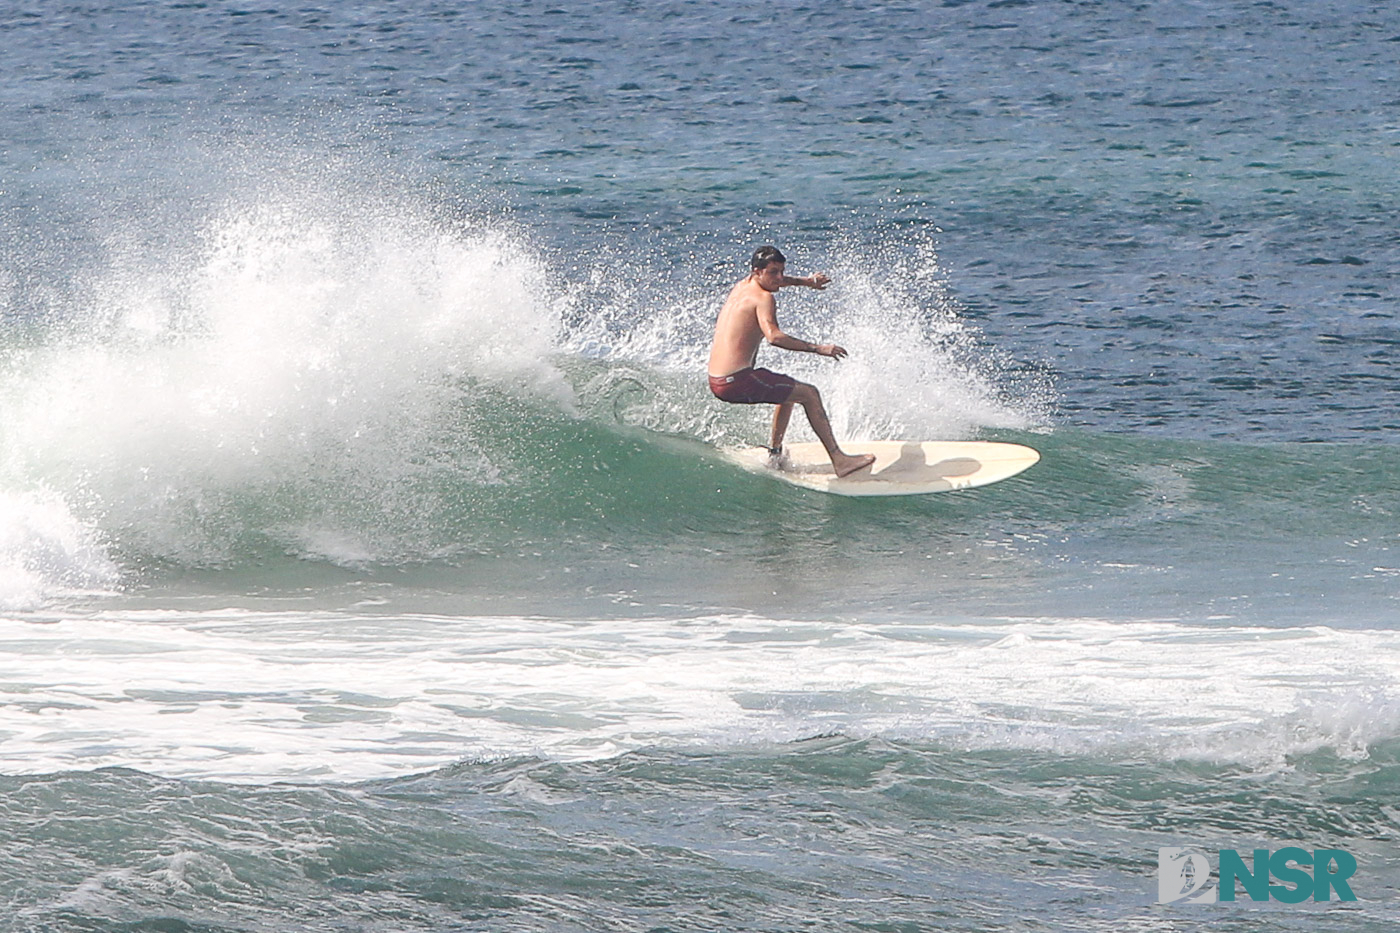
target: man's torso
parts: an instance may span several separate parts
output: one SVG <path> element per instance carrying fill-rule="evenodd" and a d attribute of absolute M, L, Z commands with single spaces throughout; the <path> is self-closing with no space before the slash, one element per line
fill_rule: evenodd
<path fill-rule="evenodd" d="M 754 365 L 763 334 L 758 319 L 758 306 L 760 301 L 773 301 L 772 296 L 766 292 L 751 278 L 746 278 L 733 287 L 718 316 L 708 367 L 711 376 L 725 376 Z"/>

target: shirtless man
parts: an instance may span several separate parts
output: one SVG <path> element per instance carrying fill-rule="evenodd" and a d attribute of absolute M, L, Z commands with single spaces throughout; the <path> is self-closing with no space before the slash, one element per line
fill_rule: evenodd
<path fill-rule="evenodd" d="M 757 352 L 762 341 L 784 349 L 821 354 L 839 360 L 848 355 L 846 349 L 834 344 L 813 344 L 782 332 L 777 322 L 775 296 L 781 287 L 801 285 L 821 290 L 831 280 L 821 272 L 805 279 L 785 276 L 785 258 L 775 246 L 762 246 L 752 255 L 750 275 L 734 285 L 719 314 L 708 366 L 710 389 L 722 401 L 744 404 L 768 403 L 776 405 L 769 449 L 774 458 L 781 457 L 781 445 L 795 403 L 802 405 L 812 428 L 828 452 L 837 476 L 845 476 L 872 465 L 876 457 L 870 454 L 855 456 L 844 453 L 836 442 L 817 388 L 786 375 L 755 367 Z"/>

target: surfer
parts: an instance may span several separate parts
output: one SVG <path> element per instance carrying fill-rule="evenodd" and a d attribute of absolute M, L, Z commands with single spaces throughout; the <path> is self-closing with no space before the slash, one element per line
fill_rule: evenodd
<path fill-rule="evenodd" d="M 804 279 L 785 275 L 785 256 L 774 246 L 762 246 L 753 253 L 750 275 L 734 285 L 719 313 L 708 368 L 710 389 L 717 398 L 734 404 L 775 404 L 769 450 L 774 460 L 781 460 L 782 443 L 794 405 L 802 405 L 811 426 L 830 457 L 837 476 L 846 476 L 873 465 L 874 455 L 848 456 L 837 444 L 818 390 L 789 376 L 754 366 L 761 341 L 784 349 L 814 353 L 839 360 L 848 355 L 846 349 L 834 344 L 814 344 L 784 333 L 777 323 L 775 295 L 781 287 L 803 286 L 821 290 L 831 281 L 820 272 Z"/>

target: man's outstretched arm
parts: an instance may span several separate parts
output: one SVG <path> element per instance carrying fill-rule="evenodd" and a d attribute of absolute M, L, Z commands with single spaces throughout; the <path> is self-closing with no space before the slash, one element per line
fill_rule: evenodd
<path fill-rule="evenodd" d="M 821 290 L 832 280 L 823 273 L 816 273 L 806 278 L 800 277 L 784 276 L 779 287 L 803 286 Z"/>

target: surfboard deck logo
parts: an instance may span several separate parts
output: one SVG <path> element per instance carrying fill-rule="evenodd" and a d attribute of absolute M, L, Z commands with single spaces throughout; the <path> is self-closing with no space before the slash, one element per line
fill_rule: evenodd
<path fill-rule="evenodd" d="M 928 494 L 983 486 L 1015 476 L 1040 461 L 1039 451 L 1019 444 L 984 441 L 873 441 L 844 443 L 842 448 L 849 454 L 875 453 L 875 466 L 838 479 L 823 447 L 815 442 L 786 445 L 780 467 L 774 468 L 767 448 L 757 447 L 726 451 L 726 456 L 746 468 L 804 488 L 847 496 L 884 496 Z"/>

